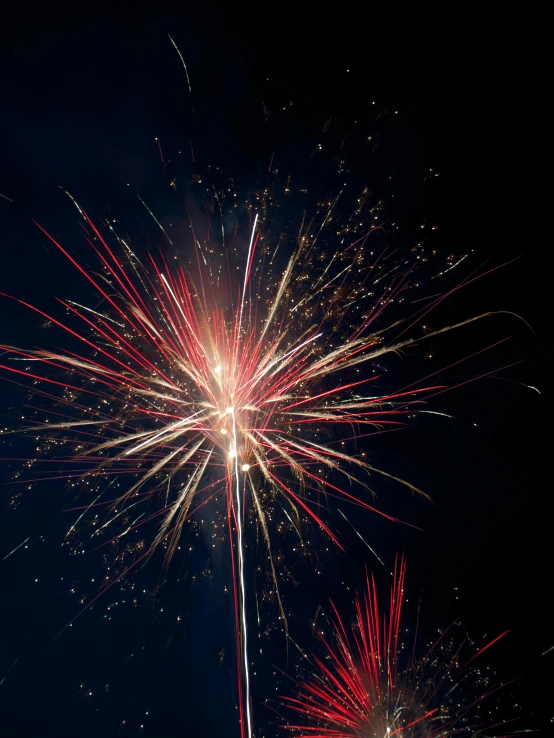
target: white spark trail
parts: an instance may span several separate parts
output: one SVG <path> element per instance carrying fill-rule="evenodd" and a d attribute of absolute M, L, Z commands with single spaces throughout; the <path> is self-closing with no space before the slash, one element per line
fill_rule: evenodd
<path fill-rule="evenodd" d="M 240 581 L 242 605 L 241 610 L 241 621 L 243 641 L 243 656 L 245 680 L 245 696 L 247 720 L 247 732 L 248 738 L 252 738 L 252 732 L 250 708 L 250 680 L 248 659 L 247 638 L 246 602 L 244 572 L 243 534 L 242 527 L 242 510 L 240 492 L 240 483 L 238 465 L 238 456 L 235 413 L 233 413 L 233 428 L 234 460 L 236 483 L 237 516 L 237 534 L 239 561 L 239 577 Z"/>
<path fill-rule="evenodd" d="M 137 195 L 138 198 L 159 227 L 171 245 L 173 245 L 172 241 L 159 221 L 151 210 L 141 197 Z"/>
<path fill-rule="evenodd" d="M 192 90 L 189 76 L 187 67 L 182 54 L 170 34 L 168 34 L 169 39 L 177 52 L 183 65 L 185 71 L 189 92 L 192 96 Z M 194 106 L 191 102 L 193 114 L 194 112 Z"/>
<path fill-rule="evenodd" d="M 26 543 L 26 542 L 30 540 L 30 537 L 28 537 L 17 546 L 3 558 L 3 562 L 7 559 Z"/>
<path fill-rule="evenodd" d="M 342 511 L 342 510 L 338 509 L 338 511 L 341 515 L 349 524 L 357 535 L 371 552 L 384 567 L 385 565 L 381 559 L 370 545 L 365 540 L 356 528 L 352 524 L 350 521 Z"/>
<path fill-rule="evenodd" d="M 256 214 L 250 240 L 249 249 L 247 259 L 244 282 L 241 303 L 239 320 L 238 333 L 238 340 L 240 340 L 240 336 L 242 321 L 243 312 L 246 293 L 246 289 L 248 280 L 251 255 L 256 227 L 258 219 L 258 214 Z"/>

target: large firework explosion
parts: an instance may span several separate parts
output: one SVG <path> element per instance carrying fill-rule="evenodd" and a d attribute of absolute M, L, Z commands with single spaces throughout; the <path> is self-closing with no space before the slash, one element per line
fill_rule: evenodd
<path fill-rule="evenodd" d="M 382 392 L 383 358 L 454 327 L 421 328 L 426 315 L 474 275 L 420 304 L 405 316 L 386 322 L 387 311 L 401 306 L 417 281 L 417 269 L 429 258 L 421 244 L 402 257 L 372 240 L 384 231 L 380 207 L 363 188 L 352 201 L 342 193 L 319 198 L 294 227 L 277 227 L 279 206 L 294 194 L 290 179 L 259 190 L 253 197 L 241 200 L 231 180 L 210 192 L 209 211 L 219 217 L 219 228 L 202 238 L 191 220 L 189 244 L 176 244 L 143 201 L 169 243 L 166 251 L 140 258 L 127 236 L 120 235 L 112 219 L 91 218 L 74 199 L 87 241 L 98 263 L 94 270 L 77 259 L 42 226 L 37 226 L 70 262 L 97 297 L 92 305 L 60 300 L 64 314 L 57 316 L 12 297 L 64 332 L 73 349 L 62 352 L 1 346 L 8 358 L 1 366 L 32 388 L 34 422 L 19 430 L 38 438 L 37 457 L 26 461 L 25 480 L 43 475 L 41 460 L 61 466 L 57 476 L 87 493 L 71 531 L 91 513 L 94 539 L 105 534 L 112 541 L 146 526 L 158 524 L 145 550 L 132 562 L 134 566 L 162 547 L 168 563 L 177 549 L 184 524 L 215 497 L 224 499 L 234 575 L 238 651 L 241 655 L 240 697 L 242 730 L 251 735 L 246 621 L 243 529 L 247 518 L 255 518 L 267 547 L 274 594 L 285 621 L 270 535 L 277 515 L 300 535 L 302 520 L 310 520 L 341 548 L 341 543 L 324 513 L 326 501 L 336 498 L 383 515 L 373 504 L 373 478 L 377 473 L 418 490 L 384 470 L 377 470 L 359 446 L 361 438 L 401 427 L 423 400 L 443 387 L 421 381 Z M 455 267 L 463 259 L 450 257 L 434 268 L 437 276 Z M 48 412 L 37 405 L 43 397 L 50 403 Z M 229 214 L 235 219 L 232 230 L 226 225 Z M 124 491 L 114 495 L 112 482 Z"/>
<path fill-rule="evenodd" d="M 404 595 L 405 564 L 402 560 L 395 565 L 388 608 L 380 611 L 374 578 L 368 576 L 364 595 L 356 597 L 356 620 L 350 628 L 335 607 L 330 639 L 321 634 L 324 655 L 309 657 L 313 665 L 310 676 L 298 683 L 297 697 L 284 697 L 284 703 L 297 715 L 286 724 L 289 734 L 301 738 L 384 738 L 395 735 L 404 738 L 443 738 L 481 735 L 507 724 L 496 714 L 497 706 L 488 704 L 487 699 L 500 688 L 491 669 L 475 659 L 507 633 L 502 633 L 478 649 L 468 636 L 459 634 L 460 628 L 455 624 L 441 632 L 438 638 L 426 646 L 422 656 L 417 653 L 417 632 L 413 634 L 403 625 L 402 610 Z"/>

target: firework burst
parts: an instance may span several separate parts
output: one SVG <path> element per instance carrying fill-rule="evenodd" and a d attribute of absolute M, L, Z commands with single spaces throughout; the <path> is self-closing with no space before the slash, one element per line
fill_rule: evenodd
<path fill-rule="evenodd" d="M 488 731 L 495 727 L 492 709 L 484 717 L 485 700 L 499 689 L 492 671 L 486 667 L 474 668 L 472 661 L 508 633 L 504 632 L 477 651 L 468 637 L 456 638 L 454 625 L 441 633 L 439 638 L 426 648 L 423 658 L 416 655 L 416 643 L 406 645 L 401 617 L 404 594 L 405 564 L 402 559 L 395 567 L 388 611 L 380 613 L 374 579 L 368 577 L 365 595 L 356 599 L 356 620 L 351 629 L 346 626 L 335 607 L 331 640 L 321 636 L 324 653 L 323 658 L 312 657 L 314 667 L 310 678 L 298 683 L 298 696 L 284 698 L 285 704 L 300 717 L 286 725 L 289 733 L 300 738 L 383 738 L 397 736 L 404 738 L 431 738 L 482 735 L 483 725 Z"/>
<path fill-rule="evenodd" d="M 312 219 L 305 216 L 295 234 L 276 233 L 272 220 L 276 195 L 265 188 L 246 206 L 245 227 L 226 234 L 223 217 L 229 195 L 214 190 L 212 209 L 221 211 L 221 247 L 217 250 L 209 239 L 198 239 L 191 223 L 193 262 L 175 257 L 172 267 L 163 255 L 142 260 L 109 221 L 95 222 L 74 199 L 88 243 L 98 261 L 97 272 L 85 267 L 42 227 L 38 226 L 98 296 L 93 308 L 74 301 L 61 301 L 66 315 L 58 318 L 21 300 L 12 298 L 64 332 L 75 347 L 65 353 L 0 346 L 9 358 L 0 367 L 29 382 L 35 397 L 46 397 L 53 408 L 46 414 L 35 408 L 36 423 L 18 429 L 46 439 L 40 451 L 54 450 L 52 462 L 64 466 L 56 478 L 67 478 L 91 494 L 79 511 L 78 523 L 88 511 L 96 512 L 94 536 L 107 532 L 114 540 L 152 522 L 159 524 L 138 564 L 162 545 L 168 562 L 177 549 L 183 527 L 192 514 L 216 495 L 224 498 L 236 579 L 235 604 L 248 695 L 243 527 L 246 513 L 257 520 L 267 547 L 276 597 L 284 619 L 271 546 L 271 511 L 278 505 L 295 530 L 308 518 L 340 547 L 337 536 L 322 515 L 324 497 L 337 497 L 376 513 L 368 480 L 374 472 L 415 488 L 383 470 L 376 470 L 356 444 L 362 437 L 400 427 L 425 396 L 441 387 L 412 384 L 390 393 L 374 392 L 382 358 L 450 328 L 424 332 L 414 326 L 450 293 L 445 291 L 407 318 L 382 328 L 382 314 L 393 304 L 400 303 L 411 286 L 411 274 L 424 253 L 417 250 L 402 261 L 384 249 L 373 251 L 370 239 L 380 229 L 378 209 L 368 204 L 368 192 L 359 193 L 353 213 L 340 215 L 339 196 L 319 201 Z M 122 493 L 109 499 L 110 482 L 128 480 Z M 37 459 L 28 461 L 29 475 Z M 172 246 L 162 224 L 154 218 Z"/>

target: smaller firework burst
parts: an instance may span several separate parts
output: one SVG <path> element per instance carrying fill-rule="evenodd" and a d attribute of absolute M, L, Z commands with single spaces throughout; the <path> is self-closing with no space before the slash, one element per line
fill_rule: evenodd
<path fill-rule="evenodd" d="M 395 735 L 404 738 L 447 738 L 453 736 L 477 736 L 508 723 L 495 717 L 495 711 L 486 700 L 500 688 L 491 669 L 474 660 L 508 632 L 503 633 L 479 649 L 467 636 L 457 636 L 455 625 L 439 633 L 439 637 L 426 648 L 423 657 L 417 656 L 415 639 L 409 644 L 405 642 L 401 620 L 405 573 L 404 559 L 396 562 L 388 612 L 380 613 L 374 579 L 368 577 L 365 595 L 356 598 L 356 621 L 349 630 L 335 608 L 330 640 L 322 635 L 324 656 L 311 656 L 313 668 L 309 677 L 298 682 L 297 696 L 284 698 L 284 703 L 297 715 L 285 725 L 289 735 L 301 738 L 384 738 Z"/>

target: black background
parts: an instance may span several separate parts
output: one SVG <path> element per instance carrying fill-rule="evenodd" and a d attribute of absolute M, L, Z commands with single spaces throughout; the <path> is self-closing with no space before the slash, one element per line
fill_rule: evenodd
<path fill-rule="evenodd" d="M 489 655 L 502 679 L 521 678 L 512 689 L 530 727 L 551 731 L 551 654 L 540 655 L 554 644 L 551 621 L 549 454 L 551 346 L 548 253 L 541 189 L 548 177 L 542 166 L 540 60 L 530 29 L 504 17 L 502 24 L 442 19 L 386 20 L 348 5 L 304 10 L 278 6 L 182 8 L 178 11 L 76 8 L 69 12 L 27 13 L 2 29 L 0 192 L 14 202 L 0 198 L 0 289 L 45 306 L 56 296 L 75 298 L 83 293 L 73 271 L 44 245 L 29 219 L 33 217 L 78 250 L 77 214 L 57 186 L 62 185 L 91 210 L 134 216 L 125 189 L 130 182 L 156 212 L 174 216 L 178 211 L 154 139 L 158 136 L 168 159 L 192 143 L 198 160 L 217 164 L 242 183 L 256 180 L 276 141 L 285 162 L 307 158 L 323 122 L 333 113 L 346 127 L 366 113 L 372 100 L 385 115 L 371 179 L 381 183 L 393 172 L 395 201 L 386 205 L 410 238 L 422 222 L 438 223 L 437 243 L 449 252 L 474 251 L 474 263 L 500 264 L 522 257 L 456 298 L 435 322 L 488 310 L 508 310 L 523 316 L 535 332 L 507 315 L 441 343 L 435 360 L 441 366 L 508 335 L 512 339 L 453 376 L 456 383 L 514 362 L 522 362 L 498 375 L 514 381 L 483 379 L 436 398 L 432 409 L 456 415 L 456 420 L 429 418 L 394 437 L 376 440 L 373 450 L 380 464 L 426 490 L 434 500 L 432 506 L 383 486 L 384 506 L 426 530 L 422 533 L 373 518 L 359 525 L 390 569 L 396 550 L 407 553 L 409 595 L 421 598 L 428 629 L 459 615 L 470 632 L 492 636 L 510 628 L 511 634 Z M 4 483 L 0 558 L 29 536 L 32 545 L 0 563 L 0 699 L 3 733 L 8 736 L 109 736 L 142 733 L 160 738 L 237 736 L 232 614 L 220 591 L 229 578 L 224 549 L 213 554 L 214 580 L 192 579 L 209 554 L 199 545 L 184 574 L 177 569 L 160 589 L 156 565 L 138 577 L 149 593 L 138 608 L 124 608 L 108 623 L 104 620 L 109 594 L 51 644 L 52 640 L 81 609 L 68 592 L 70 585 L 85 593 L 98 570 L 95 557 L 71 557 L 59 545 L 68 526 L 61 512 L 67 501 L 58 484 L 35 485 L 15 511 L 7 504 L 14 490 Z M 299 639 L 310 649 L 309 622 L 330 593 L 348 610 L 351 593 L 342 586 L 359 583 L 365 563 L 375 565 L 368 551 L 353 540 L 347 556 L 323 556 L 324 583 L 313 575 L 313 566 L 295 563 L 303 587 L 286 592 Z M 255 657 L 254 702 L 258 737 L 278 735 L 264 700 L 290 688 L 273 674 L 273 664 L 286 666 L 283 637 L 276 633 Z M 3 301 L 0 338 L 6 344 L 32 346 L 47 340 L 33 316 Z M 17 418 L 20 397 L 7 383 L 1 389 L 3 417 Z M 171 32 L 186 59 L 193 89 L 194 117 L 182 68 L 166 33 Z M 292 99 L 295 113 L 264 121 L 262 102 L 275 111 Z M 7 457 L 26 454 L 24 442 L 4 450 Z M 430 168 L 441 173 L 431 185 L 423 181 Z"/>

